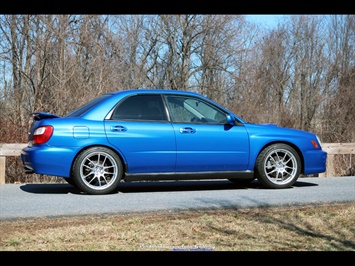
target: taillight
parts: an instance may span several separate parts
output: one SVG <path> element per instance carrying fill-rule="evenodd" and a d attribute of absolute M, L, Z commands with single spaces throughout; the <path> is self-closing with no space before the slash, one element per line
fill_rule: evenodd
<path fill-rule="evenodd" d="M 42 144 L 48 141 L 52 135 L 53 131 L 53 127 L 51 126 L 43 126 L 38 128 L 34 131 L 33 138 L 33 144 Z"/>

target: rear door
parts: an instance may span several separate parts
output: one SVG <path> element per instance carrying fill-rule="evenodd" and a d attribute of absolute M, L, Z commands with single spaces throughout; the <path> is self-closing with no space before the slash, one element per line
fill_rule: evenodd
<path fill-rule="evenodd" d="M 157 95 L 135 95 L 125 99 L 115 109 L 110 120 L 105 120 L 105 128 L 108 140 L 113 145 L 118 149 L 127 162 L 129 173 L 166 172 L 170 172 L 174 171 L 176 162 L 176 145 L 174 132 L 171 123 L 168 122 L 166 113 L 161 96 Z"/>

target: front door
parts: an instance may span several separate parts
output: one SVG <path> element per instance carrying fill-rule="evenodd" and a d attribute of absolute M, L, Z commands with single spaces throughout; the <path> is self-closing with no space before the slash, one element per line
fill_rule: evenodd
<path fill-rule="evenodd" d="M 227 124 L 226 114 L 217 107 L 198 98 L 183 96 L 166 96 L 166 100 L 168 105 L 176 137 L 177 157 L 176 172 L 199 171 L 240 171 L 248 169 L 249 157 L 249 139 L 244 125 L 236 125 L 232 126 Z"/>

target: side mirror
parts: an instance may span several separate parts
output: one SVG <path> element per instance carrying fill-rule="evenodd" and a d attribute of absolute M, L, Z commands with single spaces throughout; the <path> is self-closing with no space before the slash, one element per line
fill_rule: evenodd
<path fill-rule="evenodd" d="M 235 116 L 232 116 L 228 114 L 226 115 L 227 123 L 228 124 L 232 126 L 236 125 L 235 124 L 235 120 L 236 121 L 234 117 Z"/>

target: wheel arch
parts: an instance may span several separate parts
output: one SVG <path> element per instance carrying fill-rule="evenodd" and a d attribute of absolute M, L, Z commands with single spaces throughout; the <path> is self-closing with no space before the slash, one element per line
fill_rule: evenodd
<path fill-rule="evenodd" d="M 273 141 L 264 145 L 259 151 L 256 155 L 254 159 L 254 171 L 256 166 L 256 164 L 255 163 L 261 152 L 267 148 L 268 147 L 275 144 L 284 144 L 288 145 L 294 149 L 298 154 L 300 158 L 301 164 L 301 174 L 305 173 L 304 172 L 304 159 L 303 154 L 299 148 L 298 146 L 291 142 L 285 141 Z"/>
<path fill-rule="evenodd" d="M 121 160 L 122 161 L 123 173 L 125 173 L 127 169 L 127 164 L 125 159 L 124 158 L 117 150 L 110 146 L 101 144 L 93 144 L 83 147 L 79 150 L 78 150 L 71 163 L 70 172 L 72 176 L 73 167 L 76 160 L 79 155 L 83 152 L 91 148 L 96 147 L 101 147 L 109 149 L 115 153 Z"/>

